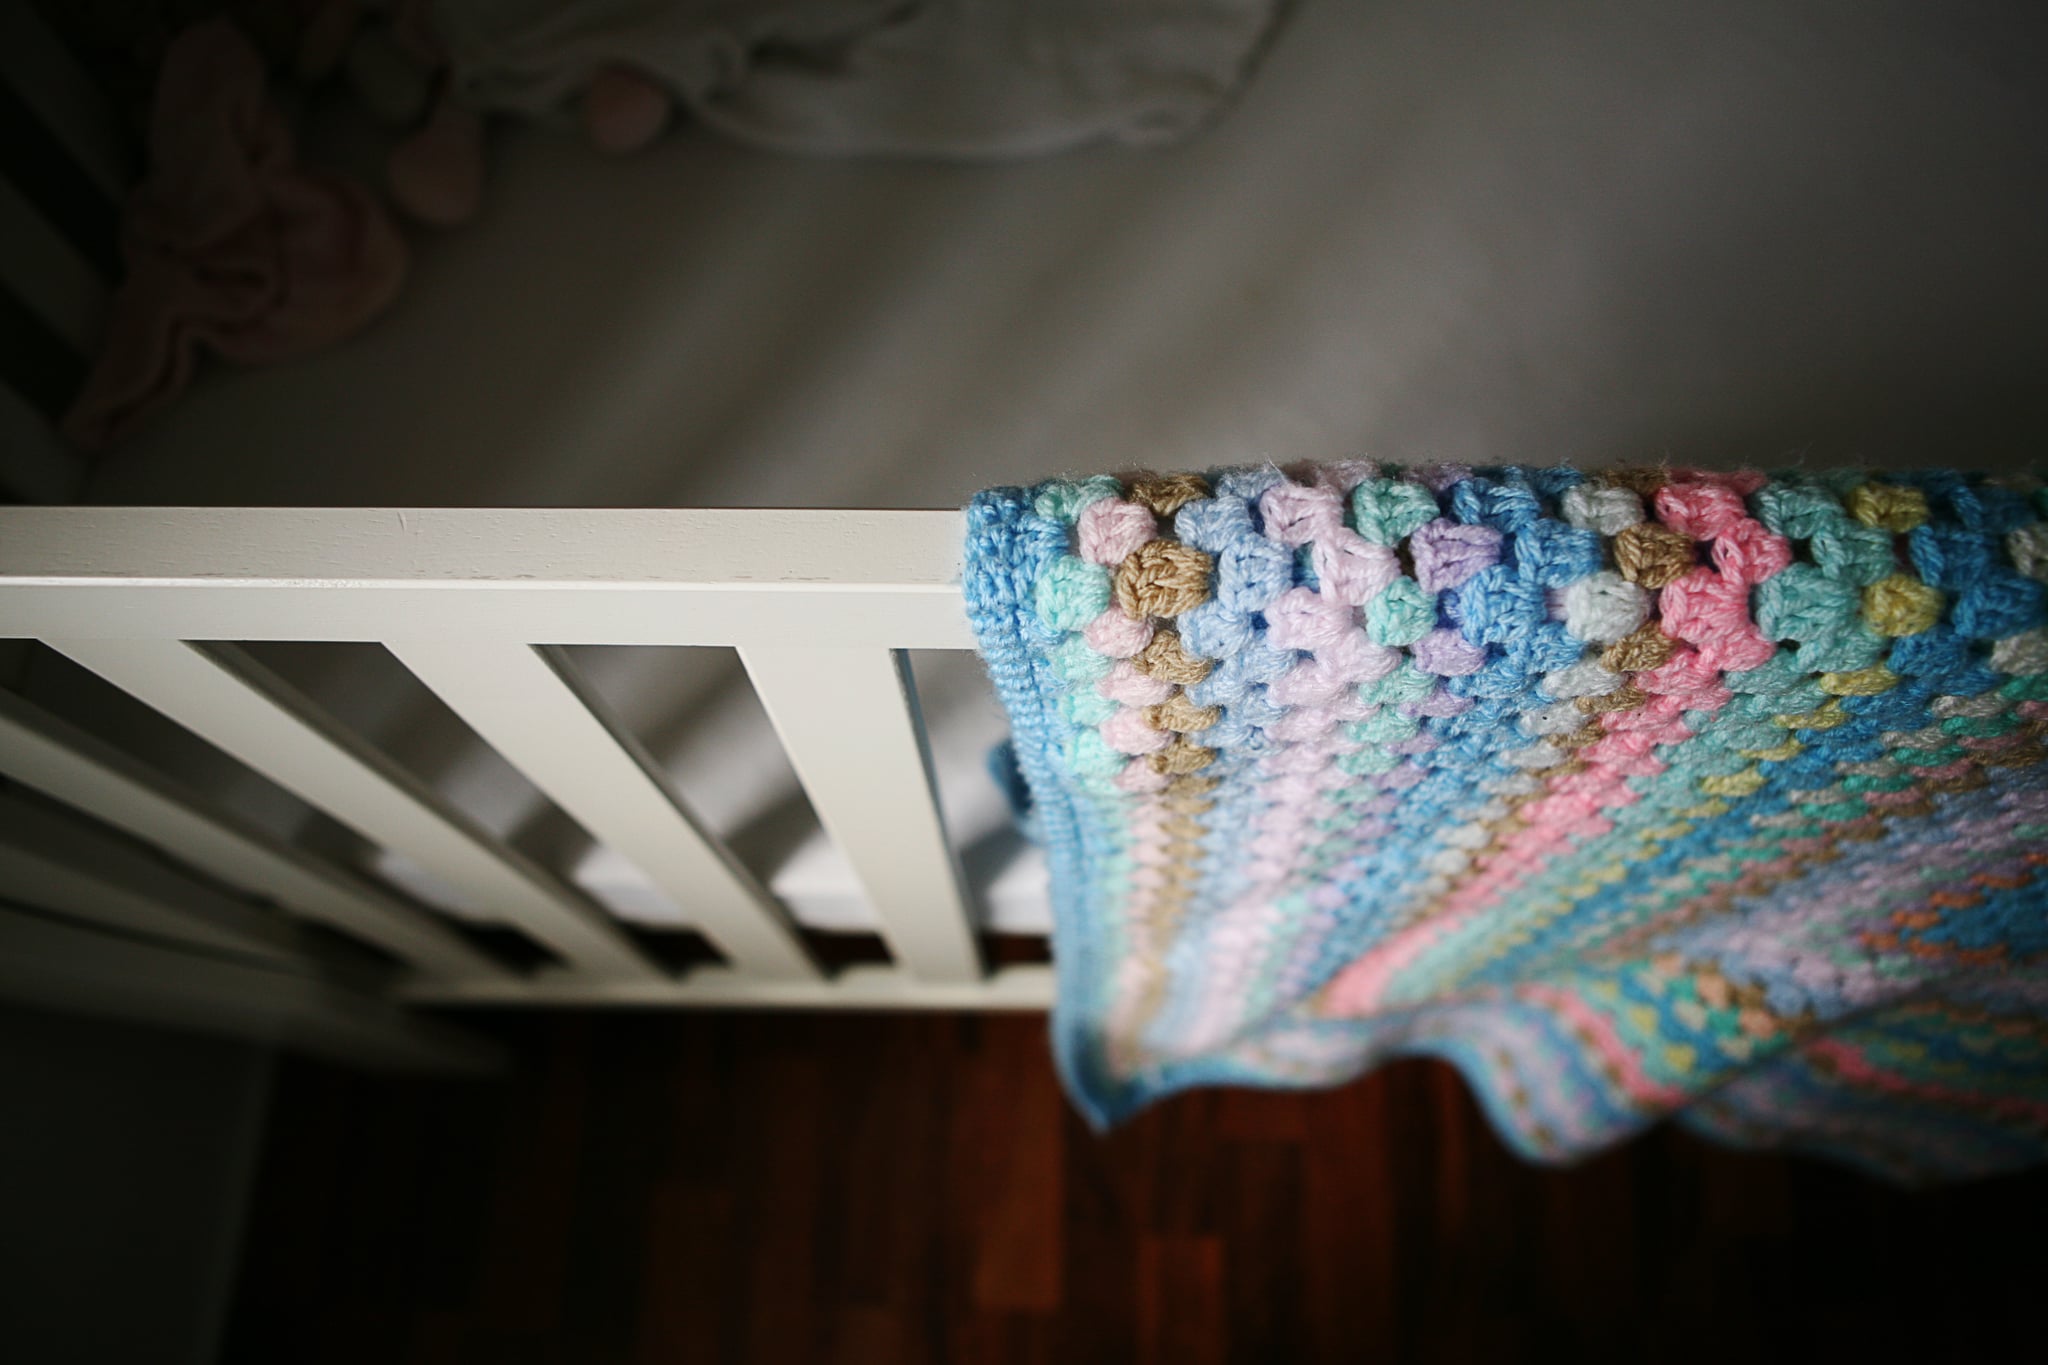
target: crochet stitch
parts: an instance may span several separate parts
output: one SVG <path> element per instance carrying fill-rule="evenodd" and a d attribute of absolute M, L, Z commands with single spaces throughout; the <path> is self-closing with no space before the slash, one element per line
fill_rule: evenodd
<path fill-rule="evenodd" d="M 1053 875 L 1059 983 L 1055 1052 L 1076 1102 L 1100 1124 L 1185 1086 L 1332 1084 L 1397 1055 L 1432 1054 L 1459 1066 L 1508 1142 L 1535 1159 L 1572 1159 L 1668 1116 L 1732 1142 L 1805 1146 L 1906 1179 L 2006 1170 L 2048 1153 L 2048 588 L 2048 496 L 2035 483 L 1934 472 L 1885 476 L 1440 467 L 1404 470 L 1355 463 L 993 488 L 969 506 L 965 585 L 971 619 L 1003 703 Z"/>

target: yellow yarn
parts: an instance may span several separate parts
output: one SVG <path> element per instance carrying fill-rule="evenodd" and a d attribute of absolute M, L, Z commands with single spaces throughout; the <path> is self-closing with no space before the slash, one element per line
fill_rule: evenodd
<path fill-rule="evenodd" d="M 1738 750 L 1742 756 L 1756 760 L 1777 762 L 1789 759 L 1804 751 L 1804 745 L 1795 737 L 1788 735 L 1784 742 L 1770 748 Z"/>
<path fill-rule="evenodd" d="M 1811 711 L 1800 713 L 1781 714 L 1774 717 L 1774 723 L 1788 729 L 1807 730 L 1825 730 L 1834 728 L 1851 719 L 1841 707 L 1838 698 L 1832 698 L 1821 707 Z"/>
<path fill-rule="evenodd" d="M 1753 768 L 1732 774 L 1707 776 L 1700 779 L 1698 785 L 1701 791 L 1713 796 L 1738 798 L 1751 795 L 1761 788 L 1765 780 L 1763 776 Z"/>
<path fill-rule="evenodd" d="M 1816 681 L 1822 689 L 1836 696 L 1869 696 L 1879 694 L 1897 685 L 1899 677 L 1881 663 L 1850 672 L 1830 672 L 1821 674 Z"/>
<path fill-rule="evenodd" d="M 1845 501 L 1849 513 L 1865 525 L 1903 534 L 1924 523 L 1928 515 L 1928 505 L 1924 494 L 1920 490 L 1880 483 L 1866 483 L 1853 490 Z"/>
<path fill-rule="evenodd" d="M 1944 600 L 1943 594 L 1939 590 L 1905 574 L 1894 574 L 1862 589 L 1862 609 L 1865 620 L 1874 631 L 1890 637 L 1908 636 L 1926 631 L 1938 623 Z"/>

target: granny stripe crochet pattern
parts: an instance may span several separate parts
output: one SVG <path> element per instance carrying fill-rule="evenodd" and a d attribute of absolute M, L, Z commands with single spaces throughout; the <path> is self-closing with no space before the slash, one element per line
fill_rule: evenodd
<path fill-rule="evenodd" d="M 1006 708 L 1052 870 L 1060 992 L 1054 1044 L 1071 1092 L 1097 1123 L 1192 1084 L 1331 1084 L 1398 1054 L 1435 1054 L 1459 1066 L 1510 1143 L 1537 1159 L 1574 1158 L 1670 1114 L 1726 1140 L 1820 1148 L 1904 1178 L 2008 1169 L 2048 1152 L 2048 630 L 2048 498 L 2031 482 L 1934 473 L 1890 476 L 1438 468 L 1405 471 L 1350 464 L 994 488 L 970 506 L 965 593 L 985 658 Z"/>

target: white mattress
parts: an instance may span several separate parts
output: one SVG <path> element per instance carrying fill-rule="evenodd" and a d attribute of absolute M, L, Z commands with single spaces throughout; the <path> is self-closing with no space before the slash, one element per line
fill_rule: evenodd
<path fill-rule="evenodd" d="M 495 142 L 488 210 L 477 224 L 421 243 L 415 274 L 391 317 L 332 353 L 263 373 L 215 374 L 158 428 L 106 461 L 92 492 L 98 502 L 250 505 L 950 506 L 983 485 L 1088 469 L 1375 455 L 1406 460 L 1987 463 L 2030 449 L 2048 414 L 2048 256 L 2038 245 L 2048 194 L 2048 109 L 2035 87 L 2044 45 L 2025 15 L 1959 19 L 1940 6 L 1727 4 L 1373 6 L 1314 0 L 1295 6 L 1237 105 L 1200 138 L 1170 151 L 1103 150 L 995 167 L 810 161 L 751 152 L 687 128 L 633 161 L 603 162 L 566 136 L 509 129 Z M 727 657 L 694 684 L 674 660 L 589 658 L 712 825 L 735 834 L 805 921 L 843 927 L 870 922 L 848 870 L 801 817 L 771 838 L 795 784 Z M 531 840 L 620 915 L 667 924 L 682 916 L 618 859 L 576 847 L 501 762 L 459 741 L 389 663 L 359 654 L 307 662 L 298 674 L 493 826 Z M 919 661 L 946 806 L 984 904 L 1005 928 L 1044 926 L 1043 868 L 1017 848 L 979 764 L 1001 724 L 969 660 Z M 294 809 L 246 782 L 252 808 Z M 435 889 L 388 861 L 383 869 L 436 899 Z"/>

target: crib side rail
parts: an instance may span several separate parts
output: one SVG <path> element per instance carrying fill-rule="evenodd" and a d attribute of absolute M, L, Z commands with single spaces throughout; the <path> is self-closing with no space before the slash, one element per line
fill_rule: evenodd
<path fill-rule="evenodd" d="M 954 852 L 946 838 L 903 650 L 971 648 L 958 585 L 959 514 L 949 512 L 0 507 L 0 636 L 41 640 L 355 830 L 491 905 L 560 961 L 532 975 L 508 972 L 461 950 L 431 914 L 399 904 L 383 891 L 166 796 L 163 785 L 14 703 L 0 734 L 0 771 L 286 908 L 369 939 L 411 969 L 397 989 L 408 998 L 449 1002 L 1041 1006 L 1050 993 L 1043 968 L 984 972 Z M 781 908 L 685 804 L 558 649 L 562 645 L 725 645 L 738 650 L 814 807 L 869 893 L 895 964 L 834 974 L 821 970 Z M 236 641 L 377 642 L 592 836 L 625 856 L 690 912 L 725 960 L 680 976 L 657 965 L 589 898 L 496 839 L 238 648 Z"/>

